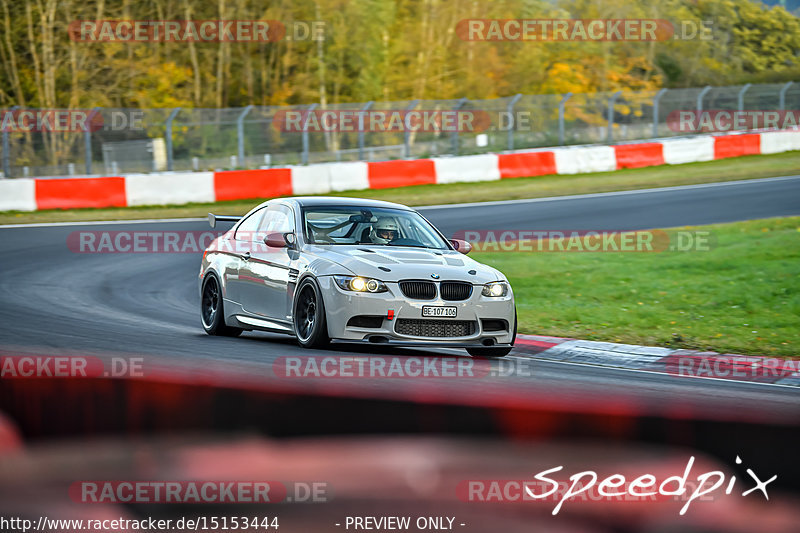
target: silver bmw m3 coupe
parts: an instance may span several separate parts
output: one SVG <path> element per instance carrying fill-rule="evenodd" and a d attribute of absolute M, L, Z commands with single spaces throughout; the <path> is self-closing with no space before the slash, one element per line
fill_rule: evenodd
<path fill-rule="evenodd" d="M 199 277 L 202 325 L 208 334 L 235 336 L 246 330 L 260 330 L 294 335 L 301 347 L 321 347 L 332 341 L 408 346 L 463 347 L 473 356 L 498 357 L 509 354 L 515 341 L 517 328 L 514 296 L 510 285 L 502 272 L 466 257 L 471 245 L 461 240 L 448 240 L 416 210 L 398 204 L 362 199 L 322 197 L 298 197 L 266 201 L 242 217 L 208 215 L 212 228 L 219 222 L 236 222 L 231 229 L 218 237 L 204 252 Z"/>

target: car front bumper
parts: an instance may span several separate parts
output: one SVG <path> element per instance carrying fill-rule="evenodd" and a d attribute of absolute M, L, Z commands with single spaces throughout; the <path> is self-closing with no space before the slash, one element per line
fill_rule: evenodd
<path fill-rule="evenodd" d="M 345 291 L 338 287 L 330 275 L 318 278 L 322 291 L 327 317 L 329 335 L 332 339 L 351 342 L 368 342 L 401 346 L 440 346 L 463 347 L 508 346 L 513 342 L 515 321 L 515 307 L 513 293 L 510 289 L 505 297 L 486 297 L 481 294 L 482 285 L 474 285 L 472 295 L 465 301 L 446 301 L 439 298 L 432 300 L 412 300 L 404 296 L 396 282 L 385 282 L 388 292 L 374 294 Z M 457 336 L 423 336 L 398 333 L 398 323 L 404 320 L 414 320 L 436 321 L 442 326 L 461 321 L 472 323 L 470 334 Z M 443 306 L 456 307 L 458 316 L 451 318 L 434 318 L 422 316 L 422 306 Z M 362 327 L 348 324 L 353 317 L 374 317 L 376 327 Z M 484 326 L 484 320 L 505 321 L 506 328 L 501 331 L 488 331 Z M 383 317 L 379 322 L 376 317 Z"/>

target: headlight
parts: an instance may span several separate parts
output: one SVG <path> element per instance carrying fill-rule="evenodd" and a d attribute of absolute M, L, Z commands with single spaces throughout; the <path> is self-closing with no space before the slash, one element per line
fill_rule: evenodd
<path fill-rule="evenodd" d="M 334 279 L 337 285 L 342 289 L 348 291 L 360 292 L 377 293 L 387 292 L 388 290 L 384 283 L 376 279 L 353 276 L 334 276 Z"/>
<path fill-rule="evenodd" d="M 488 297 L 505 297 L 508 293 L 508 284 L 505 282 L 494 282 L 485 284 L 482 290 L 482 295 Z"/>

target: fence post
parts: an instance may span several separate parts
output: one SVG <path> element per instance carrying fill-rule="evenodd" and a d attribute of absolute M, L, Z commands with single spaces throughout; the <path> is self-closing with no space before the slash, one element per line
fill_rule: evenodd
<path fill-rule="evenodd" d="M 3 154 L 2 156 L 3 178 L 10 178 L 10 158 L 9 149 L 10 151 L 9 143 L 8 132 L 5 128 L 2 133 L 2 148 Z"/>
<path fill-rule="evenodd" d="M 659 113 L 659 108 L 660 100 L 663 96 L 668 90 L 667 88 L 661 88 L 656 94 L 653 101 L 653 124 L 652 137 L 658 137 Z"/>
<path fill-rule="evenodd" d="M 785 108 L 785 97 L 787 90 L 795 83 L 792 81 L 788 81 L 781 89 L 779 95 L 779 110 L 784 112 Z"/>
<path fill-rule="evenodd" d="M 244 108 L 241 114 L 237 118 L 237 129 L 238 151 L 238 165 L 244 167 L 244 127 L 243 123 L 244 119 L 248 113 L 252 110 L 253 106 L 249 105 Z"/>
<path fill-rule="evenodd" d="M 305 118 L 306 118 L 305 122 L 306 126 L 303 127 L 302 136 L 302 151 L 301 161 L 303 165 L 308 165 L 309 157 L 309 134 L 307 125 L 308 121 L 307 119 L 309 114 L 315 110 L 318 105 L 315 103 L 310 106 L 306 112 Z"/>
<path fill-rule="evenodd" d="M 404 128 L 404 158 L 410 158 L 410 133 L 411 133 L 409 128 Z M 415 99 L 408 105 L 405 111 L 406 114 L 412 110 L 419 103 L 419 99 Z"/>
<path fill-rule="evenodd" d="M 364 118 L 364 114 L 370 109 L 374 102 L 370 101 L 363 106 L 359 112 L 358 125 L 359 130 L 358 133 L 358 157 L 360 161 L 364 160 L 365 129 Z"/>
<path fill-rule="evenodd" d="M 85 154 L 85 172 L 88 176 L 92 174 L 92 157 L 91 134 L 91 126 L 93 118 L 99 111 L 101 107 L 94 107 L 90 113 L 86 122 L 84 132 Z"/>
<path fill-rule="evenodd" d="M 513 109 L 515 105 L 519 100 L 522 96 L 522 94 L 516 94 L 509 103 L 507 107 L 507 112 L 511 121 L 509 124 L 507 148 L 511 152 L 514 148 L 514 136 L 513 138 L 514 129 L 516 126 L 516 122 L 513 117 Z"/>
<path fill-rule="evenodd" d="M 468 98 L 462 98 L 457 101 L 454 111 L 456 115 L 456 126 L 455 130 L 451 134 L 451 151 L 454 155 L 458 155 L 459 151 L 459 128 L 460 122 L 458 119 L 458 113 L 463 106 L 468 102 Z"/>
<path fill-rule="evenodd" d="M 10 149 L 8 135 L 8 131 L 4 129 L 2 132 L 2 166 L 3 170 L 0 173 L 0 179 L 10 178 L 10 162 L 9 151 Z"/>
<path fill-rule="evenodd" d="M 741 113 L 744 109 L 744 98 L 745 94 L 752 84 L 747 82 L 738 93 L 737 98 L 737 110 Z"/>
<path fill-rule="evenodd" d="M 6 128 L 2 132 L 2 148 L 3 152 L 2 159 L 3 174 L 3 178 L 11 178 L 10 167 L 10 153 L 9 132 Z M 19 106 L 14 106 L 10 108 L 9 112 L 12 112 L 19 108 Z"/>
<path fill-rule="evenodd" d="M 182 108 L 178 107 L 172 110 L 166 122 L 166 132 L 167 154 L 167 170 L 172 172 L 173 168 L 173 149 L 172 128 L 172 124 L 174 119 L 181 109 Z"/>
<path fill-rule="evenodd" d="M 697 105 L 698 119 L 703 110 L 703 99 L 706 94 L 713 88 L 709 85 L 704 87 L 698 95 L 697 100 Z"/>
<path fill-rule="evenodd" d="M 697 115 L 696 117 L 698 126 L 697 131 L 699 130 L 700 119 L 702 114 L 703 108 L 703 98 L 712 88 L 712 86 L 705 86 L 698 95 L 696 105 L 696 111 Z"/>
<path fill-rule="evenodd" d="M 570 99 L 573 94 L 572 92 L 567 92 L 562 98 L 559 103 L 558 108 L 559 114 L 558 121 L 558 125 L 559 145 L 564 145 L 565 141 L 565 106 L 566 102 Z"/>
<path fill-rule="evenodd" d="M 617 91 L 609 98 L 608 103 L 608 121 L 606 142 L 612 142 L 613 138 L 614 110 L 614 105 L 617 99 L 621 95 L 621 91 Z"/>

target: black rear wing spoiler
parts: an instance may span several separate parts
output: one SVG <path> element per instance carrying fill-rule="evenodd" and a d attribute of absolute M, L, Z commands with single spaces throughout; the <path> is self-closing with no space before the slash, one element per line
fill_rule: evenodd
<path fill-rule="evenodd" d="M 215 228 L 218 221 L 225 222 L 238 222 L 243 217 L 239 216 L 217 215 L 209 212 L 208 217 L 209 224 L 211 228 Z"/>

